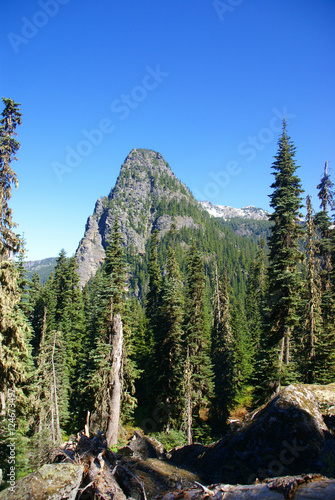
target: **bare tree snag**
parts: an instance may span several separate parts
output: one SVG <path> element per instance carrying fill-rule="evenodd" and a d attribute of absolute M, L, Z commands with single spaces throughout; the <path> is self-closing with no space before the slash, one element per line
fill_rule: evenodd
<path fill-rule="evenodd" d="M 57 383 L 55 367 L 54 359 L 56 343 L 56 339 L 58 332 L 55 331 L 54 336 L 54 340 L 52 352 L 52 368 L 53 384 L 52 391 L 50 391 L 54 393 L 54 412 L 56 428 L 56 437 L 59 442 L 61 442 L 61 435 L 59 417 L 58 402 L 57 387 Z"/>
<path fill-rule="evenodd" d="M 89 438 L 90 437 L 90 433 L 89 429 L 90 425 L 90 411 L 87 411 L 87 415 L 86 422 L 84 430 L 84 435 Z"/>
<path fill-rule="evenodd" d="M 192 412 L 191 389 L 191 372 L 189 351 L 189 347 L 187 347 L 187 352 L 186 371 L 186 375 L 187 379 L 186 380 L 187 404 L 186 408 L 187 416 L 187 444 L 190 445 L 192 444 Z"/>
<path fill-rule="evenodd" d="M 119 421 L 120 417 L 120 408 L 122 388 L 122 366 L 123 344 L 123 327 L 120 313 L 115 315 L 112 320 L 111 339 L 111 381 L 108 389 L 109 403 L 109 416 L 106 437 L 108 447 L 112 446 L 117 444 Z"/>

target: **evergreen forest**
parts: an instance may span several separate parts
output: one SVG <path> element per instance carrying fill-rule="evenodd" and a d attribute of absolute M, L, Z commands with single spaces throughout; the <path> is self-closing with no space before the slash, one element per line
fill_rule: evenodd
<path fill-rule="evenodd" d="M 152 231 L 143 256 L 124 246 L 120 221 L 116 216 L 106 246 L 105 260 L 94 276 L 81 288 L 76 256 L 69 257 L 60 249 L 54 270 L 43 284 L 37 274 L 28 277 L 25 265 L 25 243 L 15 229 L 15 216 L 10 207 L 12 189 L 18 182 L 14 164 L 20 145 L 16 135 L 22 118 L 19 103 L 4 97 L 0 125 L 0 460 L 4 488 L 11 464 L 8 448 L 15 441 L 16 477 L 22 477 L 47 462 L 60 444 L 80 432 L 105 434 L 109 448 L 116 450 L 126 443 L 127 435 L 137 429 L 160 440 L 167 449 L 183 444 L 209 443 L 225 435 L 231 418 L 266 402 L 282 387 L 291 383 L 326 384 L 335 378 L 335 259 L 334 194 L 327 163 L 320 171 L 317 201 L 304 192 L 295 159 L 295 147 L 284 119 L 272 167 L 273 181 L 269 189 L 271 214 L 268 222 L 244 222 L 245 236 L 236 234 L 238 221 L 213 220 L 184 203 L 170 205 L 170 216 L 189 215 L 201 217 L 204 229 L 180 229 L 173 223 L 167 232 Z M 160 214 L 169 209 L 161 202 Z"/>

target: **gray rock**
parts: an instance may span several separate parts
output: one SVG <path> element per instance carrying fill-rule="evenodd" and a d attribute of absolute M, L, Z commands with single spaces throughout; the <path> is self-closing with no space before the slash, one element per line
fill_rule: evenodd
<path fill-rule="evenodd" d="M 243 426 L 235 432 L 232 432 L 215 444 L 208 447 L 192 448 L 188 454 L 187 447 L 172 453 L 172 462 L 177 463 L 183 462 L 187 467 L 189 455 L 191 468 L 202 476 L 207 484 L 219 482 L 234 484 L 238 483 L 243 484 L 253 483 L 256 479 L 313 472 L 329 473 L 331 462 L 335 463 L 334 448 L 334 439 L 324 421 L 316 399 L 314 393 L 301 385 L 295 384 L 285 388 L 265 406 L 247 417 Z"/>
<path fill-rule="evenodd" d="M 16 482 L 15 486 L 7 489 L 0 493 L 0 500 L 61 500 L 63 499 L 75 500 L 79 487 L 82 481 L 85 466 L 72 463 L 64 463 L 62 464 L 45 464 L 37 471 Z"/>

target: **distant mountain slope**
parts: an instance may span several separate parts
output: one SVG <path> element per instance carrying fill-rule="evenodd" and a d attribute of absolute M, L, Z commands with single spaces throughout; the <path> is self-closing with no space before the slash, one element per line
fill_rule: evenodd
<path fill-rule="evenodd" d="M 24 265 L 28 273 L 29 279 L 35 272 L 40 277 L 41 283 L 45 282 L 53 271 L 55 267 L 57 258 L 52 256 L 51 258 L 47 258 L 40 260 L 31 261 L 27 261 Z"/>
<path fill-rule="evenodd" d="M 268 220 L 270 213 L 262 209 L 251 205 L 246 207 L 240 208 L 235 208 L 228 206 L 220 205 L 216 205 L 208 201 L 200 201 L 199 203 L 208 213 L 214 217 L 217 217 L 225 219 L 236 218 L 248 219 L 261 220 Z"/>

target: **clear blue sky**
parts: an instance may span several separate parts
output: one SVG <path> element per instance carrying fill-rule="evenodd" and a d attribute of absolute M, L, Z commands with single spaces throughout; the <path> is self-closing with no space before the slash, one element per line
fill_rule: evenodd
<path fill-rule="evenodd" d="M 132 148 L 149 148 L 160 152 L 176 174 L 192 191 L 198 199 L 207 199 L 215 203 L 239 207 L 251 204 L 267 209 L 272 180 L 271 167 L 277 147 L 281 118 L 285 113 L 288 120 L 288 132 L 297 147 L 297 162 L 304 189 L 313 196 L 314 206 L 318 205 L 315 187 L 319 182 L 324 164 L 327 159 L 335 181 L 335 114 L 334 91 L 335 69 L 335 4 L 334 0 L 133 0 L 15 0 L 2 2 L 0 51 L 1 97 L 10 97 L 22 104 L 23 124 L 18 130 L 21 147 L 14 169 L 18 173 L 19 187 L 12 199 L 13 217 L 26 239 L 29 260 L 57 255 L 62 247 L 72 256 L 83 234 L 86 220 L 93 211 L 96 199 L 109 193 L 114 184 L 124 159 Z"/>

